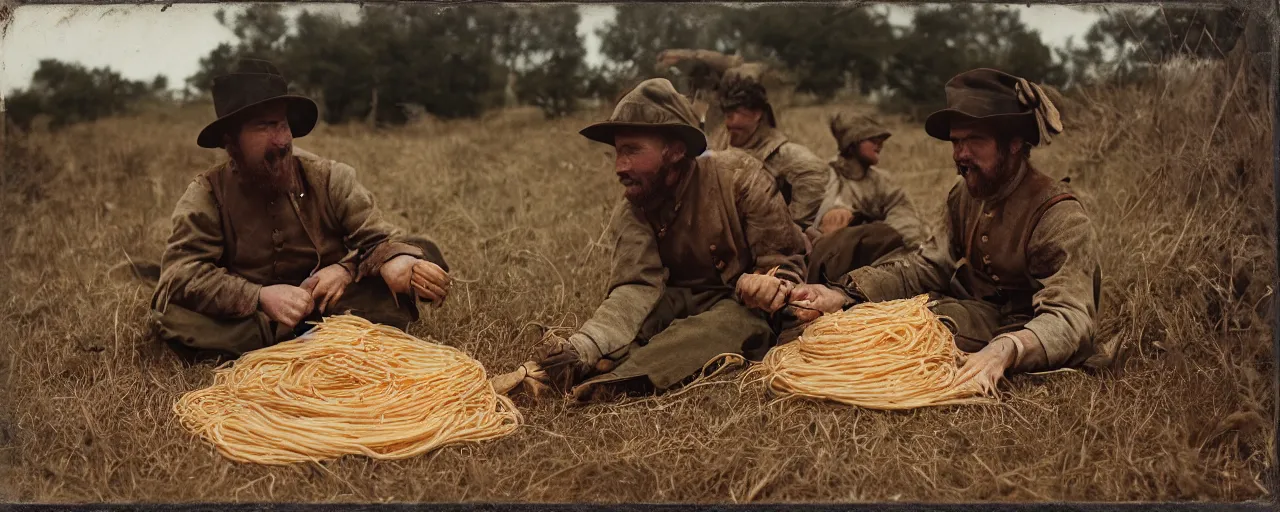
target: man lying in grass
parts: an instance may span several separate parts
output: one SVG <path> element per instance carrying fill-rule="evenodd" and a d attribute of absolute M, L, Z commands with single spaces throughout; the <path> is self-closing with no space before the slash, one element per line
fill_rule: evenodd
<path fill-rule="evenodd" d="M 736 149 L 703 154 L 708 144 L 690 104 L 665 78 L 642 82 L 619 101 L 609 121 L 586 127 L 581 133 L 589 139 L 616 147 L 615 171 L 626 192 L 611 221 L 614 244 L 610 292 L 593 316 L 569 339 L 555 339 L 534 359 L 546 373 L 544 382 L 562 391 L 571 390 L 578 399 L 594 399 L 596 390 L 633 390 L 632 385 L 664 391 L 690 378 L 718 354 L 735 353 L 758 359 L 777 339 L 769 317 L 784 306 L 792 286 L 803 282 L 805 243 L 771 177 L 755 159 Z"/>
<path fill-rule="evenodd" d="M 970 353 L 959 379 L 975 379 L 986 388 L 993 388 L 1007 371 L 1039 371 L 1082 364 L 1095 354 L 1094 337 L 1100 287 L 1096 236 L 1089 217 L 1066 183 L 1054 180 L 1036 170 L 1030 161 L 1031 147 L 1046 143 L 1063 129 L 1057 111 L 1037 85 L 996 70 L 978 69 L 959 74 L 945 85 L 948 108 L 931 114 L 924 127 L 930 136 L 953 144 L 953 159 L 961 179 L 948 194 L 941 233 L 912 255 L 853 270 L 829 285 L 798 286 L 790 297 L 794 303 L 830 313 L 863 301 L 885 301 L 929 293 L 939 300 L 933 311 L 953 319 L 957 329 L 955 340 L 960 349 Z M 801 309 L 797 316 L 810 320 L 820 313 Z"/>
<path fill-rule="evenodd" d="M 450 285 L 445 262 L 435 244 L 419 237 L 407 237 L 383 218 L 370 193 L 357 181 L 352 167 L 292 148 L 292 138 L 306 136 L 317 123 L 317 108 L 313 100 L 288 94 L 286 82 L 272 63 L 247 59 L 231 74 L 215 78 L 213 94 L 217 119 L 205 128 L 196 141 L 203 148 L 225 148 L 229 159 L 200 174 L 188 187 L 172 214 L 173 230 L 162 259 L 160 275 L 151 306 L 159 336 L 183 356 L 202 359 L 235 356 L 295 337 L 306 330 L 305 320 L 319 320 L 323 314 L 349 312 L 372 321 L 404 329 L 418 318 L 417 297 L 439 304 L 446 298 Z"/>

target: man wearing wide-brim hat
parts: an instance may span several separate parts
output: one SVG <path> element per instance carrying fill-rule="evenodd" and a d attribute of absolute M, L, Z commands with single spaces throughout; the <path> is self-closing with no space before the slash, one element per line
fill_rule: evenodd
<path fill-rule="evenodd" d="M 289 94 L 287 83 L 273 63 L 243 59 L 232 73 L 216 77 L 212 89 L 216 118 L 196 137 L 199 147 L 224 149 L 229 158 L 198 175 L 185 191 L 172 214 L 173 231 L 162 258 L 160 278 L 152 300 L 152 313 L 160 337 L 183 356 L 229 358 L 292 338 L 323 315 L 347 312 L 402 329 L 418 318 L 417 298 L 441 304 L 450 289 L 447 267 L 436 245 L 425 238 L 407 236 L 384 218 L 369 191 L 357 181 L 353 167 L 293 148 L 292 141 L 310 133 L 317 121 L 317 105 L 308 98 Z"/>
<path fill-rule="evenodd" d="M 881 152 L 891 133 L 873 118 L 850 111 L 840 111 L 830 119 L 830 129 L 839 149 L 837 156 L 828 162 L 830 169 L 824 199 L 818 211 L 817 229 L 820 234 L 814 242 L 808 266 L 808 282 L 824 284 L 855 269 L 916 248 L 927 239 L 927 229 L 904 189 L 879 165 Z"/>
<path fill-rule="evenodd" d="M 1063 129 L 1056 109 L 1037 84 L 993 69 L 976 69 L 953 77 L 945 86 L 948 107 L 931 115 L 924 124 L 928 135 L 952 143 L 954 161 L 961 180 L 949 192 L 940 235 L 924 245 L 922 250 L 902 259 L 854 270 L 829 287 L 813 285 L 795 289 L 792 299 L 824 311 L 835 311 L 861 301 L 883 301 L 930 293 L 940 300 L 934 311 L 953 320 L 958 348 L 971 354 L 962 367 L 959 380 L 974 379 L 980 386 L 992 390 L 1007 371 L 1030 372 L 1082 365 L 1106 364 L 1108 355 L 1095 349 L 1094 337 L 1100 289 L 1097 240 L 1088 214 L 1067 184 L 1040 173 L 1031 163 L 1031 147 L 1047 144 Z"/>
<path fill-rule="evenodd" d="M 704 152 L 707 143 L 689 103 L 666 79 L 650 79 L 636 86 L 619 101 L 609 119 L 581 130 L 586 139 L 615 146 L 616 159 L 614 171 L 625 190 L 611 220 L 613 257 L 608 294 L 591 318 L 567 339 L 552 338 L 534 360 L 547 374 L 545 382 L 585 400 L 599 390 L 669 389 L 692 377 L 720 354 L 731 353 L 759 357 L 777 340 L 770 315 L 784 307 L 791 287 L 803 281 L 805 244 L 771 178 L 754 159 L 740 151 Z"/>

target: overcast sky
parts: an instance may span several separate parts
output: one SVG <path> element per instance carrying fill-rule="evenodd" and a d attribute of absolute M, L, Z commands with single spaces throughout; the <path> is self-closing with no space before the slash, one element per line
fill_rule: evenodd
<path fill-rule="evenodd" d="M 219 8 L 238 9 L 237 4 L 174 4 L 162 13 L 160 5 L 25 5 L 18 7 L 0 45 L 0 91 L 6 92 L 27 86 L 39 60 L 49 58 L 80 63 L 90 67 L 107 66 L 131 79 L 148 81 L 158 74 L 167 75 L 171 87 L 180 87 L 197 69 L 198 59 L 223 42 L 234 42 L 234 35 L 213 18 Z M 1047 44 L 1059 46 L 1070 36 L 1079 38 L 1101 14 L 1101 7 L 1072 7 L 1052 5 L 1023 5 L 1014 6 L 1029 27 L 1039 32 Z M 607 5 L 580 5 L 583 17 L 577 30 L 585 36 L 589 63 L 599 62 L 599 41 L 594 31 L 613 16 L 614 8 Z M 303 6 L 287 6 L 283 9 L 292 15 L 303 10 L 331 12 L 353 20 L 358 18 L 359 6 L 355 4 L 310 4 Z M 912 17 L 906 8 L 886 5 L 874 8 L 889 10 L 891 23 L 907 25 Z"/>

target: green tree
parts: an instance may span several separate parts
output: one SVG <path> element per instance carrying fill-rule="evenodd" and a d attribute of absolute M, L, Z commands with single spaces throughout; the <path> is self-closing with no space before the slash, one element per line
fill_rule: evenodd
<path fill-rule="evenodd" d="M 1016 11 L 989 5 L 952 5 L 944 7 L 920 7 L 914 13 L 912 26 L 905 30 L 894 44 L 896 50 L 889 56 L 886 83 L 892 90 L 891 100 L 886 104 L 891 109 L 915 115 L 924 114 L 945 105 L 945 82 L 960 72 L 979 67 L 995 68 L 1039 83 L 1060 86 L 1067 80 L 1066 69 L 1034 31 L 1027 28 Z"/>
<path fill-rule="evenodd" d="M 230 72 L 238 59 L 248 57 L 265 59 L 274 61 L 284 69 L 280 57 L 284 55 L 286 46 L 286 36 L 289 31 L 288 21 L 277 4 L 253 4 L 229 20 L 226 9 L 219 10 L 214 14 L 219 23 L 231 30 L 238 40 L 234 46 L 223 42 L 207 56 L 200 59 L 199 69 L 196 74 L 188 79 L 188 85 L 198 92 L 207 92 L 211 90 L 214 77 Z"/>
<path fill-rule="evenodd" d="M 503 27 L 496 31 L 496 48 L 504 68 L 515 76 L 517 100 L 537 106 L 549 116 L 561 116 L 573 111 L 577 100 L 586 94 L 587 72 L 584 61 L 586 52 L 576 28 L 581 19 L 576 5 L 507 8 L 502 14 Z"/>
<path fill-rule="evenodd" d="M 797 77 L 796 89 L 828 99 L 851 83 L 856 83 L 863 95 L 884 84 L 884 67 L 886 55 L 893 49 L 893 32 L 886 14 L 864 6 L 801 4 L 764 6 L 746 10 L 733 10 L 727 14 L 727 24 L 731 29 L 731 44 L 737 45 L 743 55 L 756 58 L 775 58 Z"/>
<path fill-rule="evenodd" d="M 37 70 L 33 73 L 31 85 L 25 90 L 15 91 L 6 101 L 9 119 L 17 126 L 27 129 L 38 115 L 46 115 L 49 119 L 49 127 L 54 129 L 69 125 L 127 112 L 139 101 L 151 97 L 162 95 L 166 92 L 167 79 L 160 75 L 150 82 L 129 80 L 109 68 L 99 68 L 89 69 L 79 64 L 61 62 L 50 58 L 39 61 Z"/>
<path fill-rule="evenodd" d="M 1244 31 L 1246 19 L 1244 11 L 1234 8 L 1206 7 L 1161 7 L 1157 8 L 1123 8 L 1111 10 L 1085 34 L 1082 45 L 1070 40 L 1060 54 L 1070 69 L 1073 82 L 1086 82 L 1104 79 L 1123 81 L 1142 78 L 1153 66 L 1181 56 L 1208 59 L 1222 59 L 1234 47 Z"/>
<path fill-rule="evenodd" d="M 592 78 L 592 90 L 599 96 L 608 97 L 640 80 L 661 75 L 655 69 L 657 56 L 663 50 L 673 48 L 688 48 L 727 51 L 732 44 L 725 21 L 730 7 L 707 4 L 665 4 L 640 3 L 619 5 L 616 9 L 616 16 L 596 31 L 601 41 L 600 53 L 608 61 L 595 71 L 599 76 Z M 692 75 L 700 75 L 695 69 Z"/>

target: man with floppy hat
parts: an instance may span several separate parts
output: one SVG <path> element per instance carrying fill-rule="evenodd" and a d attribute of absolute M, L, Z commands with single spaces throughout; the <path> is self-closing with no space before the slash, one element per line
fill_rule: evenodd
<path fill-rule="evenodd" d="M 212 91 L 217 119 L 204 128 L 196 140 L 200 148 L 224 148 L 229 158 L 198 175 L 189 185 L 172 214 L 173 230 L 162 259 L 160 278 L 150 306 L 160 337 L 181 354 L 199 359 L 233 357 L 292 338 L 307 329 L 304 321 L 321 319 L 321 315 L 349 312 L 375 322 L 403 329 L 418 318 L 418 297 L 438 304 L 446 298 L 450 284 L 446 265 L 436 244 L 420 237 L 408 237 L 384 218 L 369 191 L 357 181 L 353 167 L 293 148 L 292 139 L 308 135 L 317 122 L 318 108 L 311 99 L 289 94 L 285 79 L 271 62 L 242 60 L 234 72 L 215 78 Z"/>
<path fill-rule="evenodd" d="M 1037 84 L 996 70 L 979 68 L 953 77 L 945 87 L 948 107 L 929 116 L 924 129 L 933 138 L 952 142 L 954 162 L 961 179 L 949 192 L 941 232 L 917 252 L 903 258 L 853 270 L 829 286 L 809 285 L 793 290 L 792 301 L 830 313 L 863 301 L 886 301 L 930 292 L 938 301 L 933 311 L 952 320 L 959 348 L 970 354 L 961 370 L 960 380 L 974 379 L 982 388 L 993 389 L 1006 372 L 1031 372 L 1082 365 L 1096 353 L 1094 341 L 1100 289 L 1097 242 L 1090 218 L 1067 184 L 1040 173 L 1031 163 L 1031 147 L 1046 144 L 1063 129 L 1057 111 Z M 805 317 L 813 317 L 812 311 L 802 310 Z"/>
<path fill-rule="evenodd" d="M 891 133 L 870 117 L 842 110 L 830 119 L 830 129 L 837 142 L 840 153 L 828 163 L 831 169 L 824 198 L 817 214 L 817 230 L 820 235 L 814 242 L 809 262 L 807 282 L 824 284 L 855 269 L 872 264 L 884 257 L 917 248 L 927 237 L 927 231 L 916 209 L 903 189 L 879 165 L 881 149 Z"/>
<path fill-rule="evenodd" d="M 632 385 L 664 391 L 685 381 L 723 352 L 759 357 L 777 340 L 769 316 L 784 307 L 791 287 L 802 282 L 805 244 L 772 180 L 757 161 L 740 151 L 704 152 L 707 142 L 688 101 L 666 79 L 650 79 L 636 86 L 619 101 L 608 121 L 582 129 L 583 137 L 616 147 L 615 173 L 626 190 L 610 222 L 614 248 L 609 293 L 592 317 L 567 339 L 553 338 L 534 360 L 547 374 L 545 382 L 564 391 L 570 388 L 578 399 L 589 399 L 599 389 L 634 390 Z"/>

